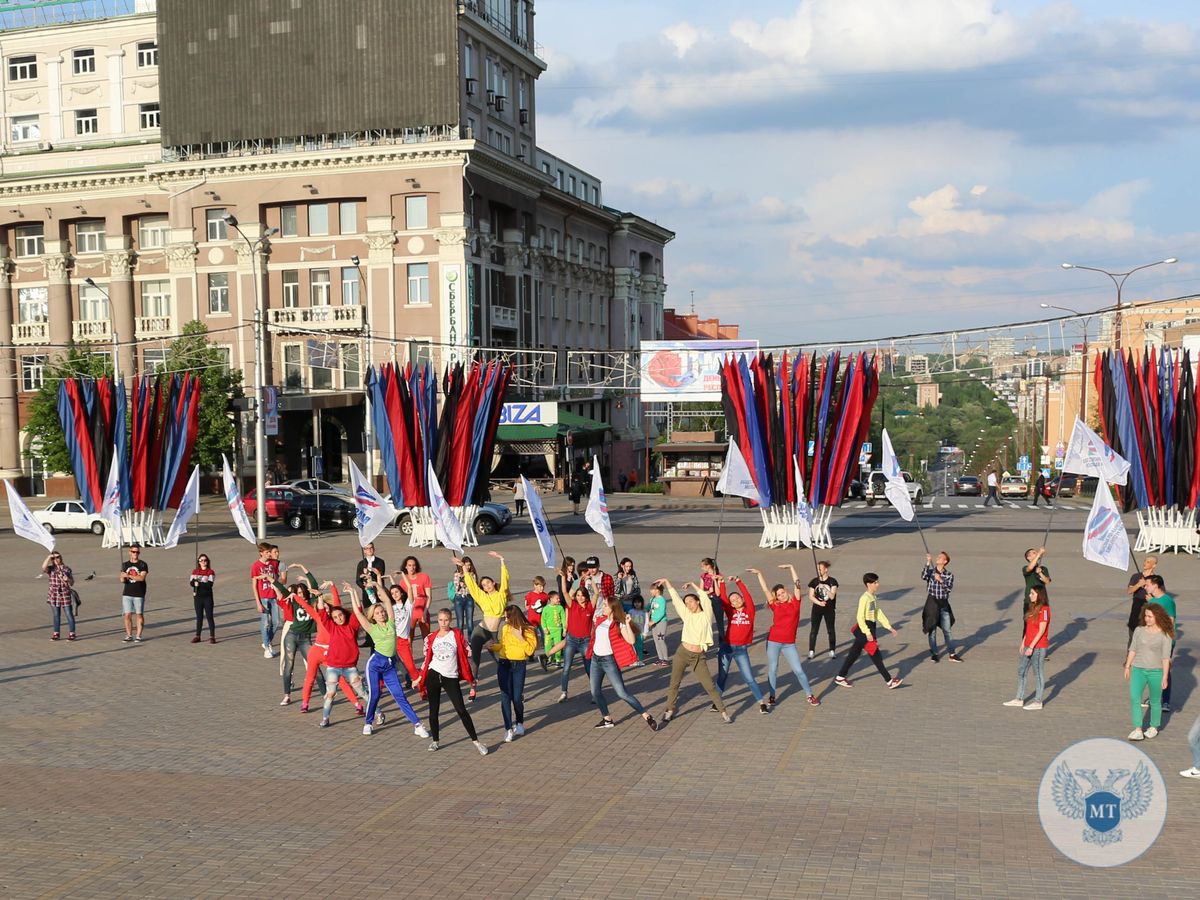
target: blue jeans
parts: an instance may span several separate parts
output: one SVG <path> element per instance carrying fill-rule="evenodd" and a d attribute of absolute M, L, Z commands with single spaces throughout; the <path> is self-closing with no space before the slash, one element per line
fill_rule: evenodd
<path fill-rule="evenodd" d="M 608 718 L 609 708 L 602 692 L 602 678 L 607 677 L 616 695 L 630 705 L 637 713 L 642 714 L 645 710 L 641 703 L 626 689 L 620 669 L 612 655 L 594 655 L 590 669 L 590 680 L 591 694 L 602 716 Z"/>
<path fill-rule="evenodd" d="M 1193 767 L 1200 768 L 1200 717 L 1197 717 L 1190 729 L 1187 736 L 1191 748 L 1193 763 Z"/>
<path fill-rule="evenodd" d="M 358 695 L 363 696 L 362 682 L 356 666 L 340 667 L 327 666 L 325 670 L 325 689 L 323 709 L 323 718 L 329 718 L 333 700 L 338 688 L 339 679 L 345 677 Z"/>
<path fill-rule="evenodd" d="M 280 624 L 278 607 L 274 599 L 259 598 L 259 602 L 263 608 L 264 612 L 260 614 L 260 625 L 261 643 L 267 647 L 271 647 L 276 629 Z"/>
<path fill-rule="evenodd" d="M 565 638 L 565 644 L 560 688 L 563 693 L 567 692 L 572 662 L 577 654 L 582 659 L 586 675 L 590 675 L 591 666 L 586 654 L 589 638 L 577 638 L 567 634 Z"/>
<path fill-rule="evenodd" d="M 523 692 L 527 669 L 527 662 L 499 659 L 497 663 L 498 682 L 501 694 L 501 710 L 506 731 L 514 727 L 514 711 L 516 724 L 522 724 L 524 711 Z"/>
<path fill-rule="evenodd" d="M 466 636 L 470 635 L 474 628 L 474 612 L 475 604 L 473 599 L 468 595 L 464 598 L 456 597 L 453 602 L 456 623 L 456 627 Z"/>
<path fill-rule="evenodd" d="M 780 654 L 786 658 L 792 670 L 796 675 L 800 684 L 806 695 L 812 695 L 813 692 L 809 681 L 804 671 L 800 656 L 794 643 L 786 643 L 767 640 L 768 680 L 772 696 L 777 692 L 777 673 Z"/>
<path fill-rule="evenodd" d="M 391 658 L 384 656 L 375 650 L 367 662 L 366 672 L 368 699 L 365 721 L 369 724 L 373 723 L 376 710 L 382 695 L 381 681 L 385 684 L 397 705 L 412 725 L 420 725 L 419 719 L 406 698 Z"/>
<path fill-rule="evenodd" d="M 747 646 L 731 646 L 727 655 L 719 656 L 719 667 L 716 682 L 717 690 L 723 694 L 730 671 L 732 663 L 736 663 L 737 667 L 755 699 L 759 703 L 763 702 L 764 697 L 754 677 Z"/>
<path fill-rule="evenodd" d="M 939 625 L 929 632 L 928 637 L 931 654 L 937 654 L 937 641 L 936 639 L 938 627 L 944 635 L 947 652 L 953 654 L 955 649 L 951 633 L 951 615 L 949 609 L 941 609 L 939 612 Z"/>
<path fill-rule="evenodd" d="M 73 605 L 68 605 L 64 607 L 51 606 L 52 616 L 53 630 L 56 635 L 61 632 L 61 617 L 63 612 L 65 612 L 68 620 L 68 629 L 70 633 L 74 633 L 76 629 L 76 623 Z"/>
<path fill-rule="evenodd" d="M 1046 648 L 1034 649 L 1032 656 L 1026 656 L 1022 648 L 1018 669 L 1018 675 L 1017 698 L 1023 700 L 1025 696 L 1025 679 L 1027 671 L 1032 664 L 1036 681 L 1036 687 L 1035 700 L 1039 702 L 1043 701 L 1044 687 L 1044 663 L 1046 655 Z"/>

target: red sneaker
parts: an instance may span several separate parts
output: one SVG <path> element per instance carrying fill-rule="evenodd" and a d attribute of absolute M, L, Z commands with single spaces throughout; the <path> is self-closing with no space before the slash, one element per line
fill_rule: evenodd
<path fill-rule="evenodd" d="M 192 638 L 190 642 L 194 644 L 197 643 L 201 642 L 201 639 L 200 635 L 197 635 Z"/>

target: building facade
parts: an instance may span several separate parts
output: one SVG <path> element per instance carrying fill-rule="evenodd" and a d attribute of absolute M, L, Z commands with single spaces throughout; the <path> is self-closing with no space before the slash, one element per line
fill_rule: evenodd
<path fill-rule="evenodd" d="M 663 333 L 663 252 L 673 233 L 635 214 L 604 205 L 602 181 L 536 146 L 536 80 L 545 68 L 533 37 L 533 2 L 428 0 L 398 7 L 383 0 L 257 5 L 225 17 L 222 4 L 112 0 L 39 21 L 0 19 L 4 109 L 0 186 L 0 466 L 7 477 L 37 474 L 37 454 L 23 434 L 28 400 L 42 383 L 45 367 L 72 344 L 115 356 L 121 377 L 155 370 L 186 321 L 199 320 L 249 386 L 254 383 L 256 321 L 264 330 L 263 381 L 280 391 L 280 431 L 268 439 L 270 460 L 294 476 L 308 473 L 308 448 L 321 448 L 327 477 L 344 478 L 346 456 L 364 457 L 370 441 L 363 391 L 365 368 L 372 363 L 509 358 L 515 365 L 514 397 L 558 400 L 565 410 L 608 426 L 605 460 L 625 471 L 654 438 L 635 399 L 565 390 L 571 352 L 624 353 Z M 347 123 L 342 91 L 374 89 L 396 52 L 431 23 L 448 23 L 420 85 L 394 110 L 358 110 L 362 125 Z M 269 133 L 251 133 L 225 106 L 270 107 L 300 79 L 313 102 Z M 221 54 L 282 65 L 293 76 L 271 84 L 197 78 L 195 73 L 224 71 Z M 299 64 L 301 47 L 326 39 L 348 58 Z M 182 103 L 189 90 L 224 90 L 219 103 Z M 245 427 L 238 451 L 244 468 L 253 466 L 253 440 Z"/>

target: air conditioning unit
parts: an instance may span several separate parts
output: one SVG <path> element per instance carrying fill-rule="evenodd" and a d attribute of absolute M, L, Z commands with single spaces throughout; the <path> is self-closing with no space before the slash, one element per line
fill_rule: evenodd
<path fill-rule="evenodd" d="M 529 124 L 529 111 L 526 107 L 519 110 L 519 120 L 520 124 L 525 125 Z"/>
<path fill-rule="evenodd" d="M 465 79 L 465 91 L 468 96 L 475 95 L 477 80 L 469 77 Z"/>
<path fill-rule="evenodd" d="M 486 101 L 488 105 L 492 105 L 494 103 L 496 95 L 495 91 L 492 89 L 488 89 L 486 93 Z"/>
<path fill-rule="evenodd" d="M 505 103 L 507 99 L 504 95 L 496 95 L 494 102 L 495 108 L 498 112 L 502 112 L 504 109 Z"/>

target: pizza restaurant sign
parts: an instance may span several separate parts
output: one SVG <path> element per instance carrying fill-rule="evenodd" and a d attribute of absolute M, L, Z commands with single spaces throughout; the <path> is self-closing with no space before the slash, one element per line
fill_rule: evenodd
<path fill-rule="evenodd" d="M 504 425 L 537 425 L 552 426 L 558 424 L 558 405 L 553 402 L 512 402 L 503 404 L 499 424 Z"/>

